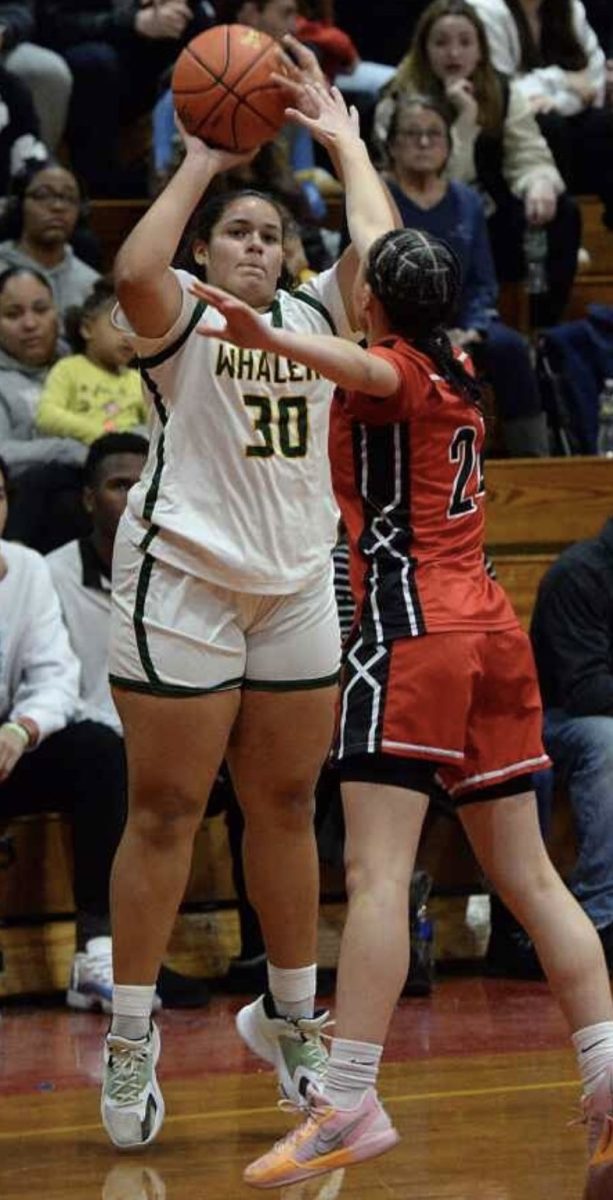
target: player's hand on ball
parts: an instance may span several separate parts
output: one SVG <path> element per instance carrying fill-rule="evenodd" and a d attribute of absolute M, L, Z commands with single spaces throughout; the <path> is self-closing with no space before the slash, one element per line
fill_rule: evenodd
<path fill-rule="evenodd" d="M 311 107 L 318 110 L 315 116 L 308 115 L 301 109 L 286 109 L 288 117 L 308 129 L 314 138 L 329 150 L 333 150 L 344 139 L 356 140 L 360 137 L 359 117 L 356 107 L 348 108 L 339 90 L 334 87 L 330 91 L 318 85 L 306 84 L 305 88 Z"/>
<path fill-rule="evenodd" d="M 189 289 L 192 294 L 215 307 L 225 320 L 223 329 L 204 324 L 197 325 L 196 332 L 202 336 L 214 338 L 231 342 L 242 348 L 257 348 L 266 350 L 272 347 L 273 336 L 268 325 L 252 307 L 221 289 L 196 280 Z"/>
<path fill-rule="evenodd" d="M 175 112 L 175 123 L 184 145 L 187 156 L 200 159 L 213 167 L 216 174 L 223 173 L 243 164 L 250 162 L 258 152 L 258 148 L 248 151 L 239 152 L 225 150 L 221 148 L 210 146 L 200 138 L 188 133 L 177 114 Z"/>

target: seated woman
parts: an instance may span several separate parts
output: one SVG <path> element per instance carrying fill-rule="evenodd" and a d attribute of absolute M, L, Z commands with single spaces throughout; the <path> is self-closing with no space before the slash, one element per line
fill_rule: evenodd
<path fill-rule="evenodd" d="M 546 456 L 549 451 L 546 423 L 527 345 L 521 335 L 501 322 L 496 310 L 497 284 L 492 261 L 482 200 L 474 190 L 461 183 L 447 181 L 443 173 L 451 150 L 451 128 L 445 111 L 436 100 L 418 96 L 401 96 L 390 119 L 387 141 L 389 165 L 385 178 L 405 226 L 424 230 L 452 246 L 462 264 L 463 280 L 456 326 L 452 332 L 452 341 L 468 349 L 478 365 L 483 367 L 492 383 L 509 456 Z"/>
<path fill-rule="evenodd" d="M 49 278 L 59 313 L 63 316 L 69 306 L 82 304 L 100 274 L 75 254 L 71 244 L 82 219 L 82 197 L 76 177 L 66 168 L 48 161 L 32 165 L 14 177 L 5 212 L 0 220 L 0 266 L 25 266 L 34 268 Z"/>
<path fill-rule="evenodd" d="M 510 78 L 535 114 L 570 191 L 576 193 L 598 193 L 605 207 L 604 222 L 613 229 L 613 113 L 602 107 L 605 90 L 605 55 L 586 16 L 584 5 L 577 0 L 470 0 L 485 26 L 493 63 L 496 69 Z"/>
<path fill-rule="evenodd" d="M 533 319 L 536 325 L 555 324 L 562 316 L 575 276 L 580 236 L 580 218 L 576 204 L 564 194 L 564 183 L 527 102 L 515 85 L 511 85 L 492 68 L 485 29 L 474 8 L 465 0 L 433 0 L 418 22 L 411 51 L 401 62 L 388 94 L 377 108 L 376 130 L 379 140 L 384 142 L 395 95 L 408 91 L 432 95 L 448 108 L 452 125 L 452 147 L 447 170 L 452 179 L 477 186 L 485 196 L 489 215 L 488 222 L 497 276 L 502 281 L 519 281 L 527 276 L 524 245 L 527 228 L 544 229 L 547 235 L 546 272 L 548 286 L 534 298 Z"/>
<path fill-rule="evenodd" d="M 69 310 L 66 316 L 66 334 L 74 352 L 61 360 L 52 367 L 42 388 L 36 421 L 38 430 L 43 434 L 72 438 L 88 445 L 106 433 L 128 431 L 145 426 L 148 414 L 142 391 L 139 372 L 128 365 L 135 357 L 131 341 L 124 332 L 114 326 L 111 318 L 116 299 L 111 281 L 103 278 L 98 280 L 82 306 Z"/>
<path fill-rule="evenodd" d="M 72 438 L 42 437 L 37 434 L 35 420 L 41 391 L 49 370 L 59 356 L 59 320 L 50 284 L 44 275 L 30 268 L 13 266 L 0 273 L 0 446 L 15 478 L 28 468 L 48 463 L 80 464 L 85 460 L 86 449 Z"/>

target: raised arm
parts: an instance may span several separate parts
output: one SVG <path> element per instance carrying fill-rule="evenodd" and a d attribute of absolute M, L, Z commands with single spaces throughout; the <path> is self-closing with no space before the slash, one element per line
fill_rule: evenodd
<path fill-rule="evenodd" d="M 117 256 L 114 271 L 116 291 L 121 305 L 135 332 L 145 337 L 162 337 L 174 324 L 181 310 L 181 289 L 170 267 L 186 225 L 195 207 L 216 174 L 228 170 L 250 159 L 252 154 L 235 154 L 211 148 L 198 139 L 189 135 L 179 127 L 187 151 L 179 169 L 126 239 Z"/>
<path fill-rule="evenodd" d="M 391 396 L 399 389 L 399 376 L 391 364 L 339 336 L 310 334 L 304 335 L 284 329 L 270 327 L 264 319 L 248 305 L 218 288 L 198 282 L 191 288 L 194 294 L 216 308 L 224 318 L 226 323 L 222 330 L 202 323 L 197 330 L 200 335 L 232 342 L 240 347 L 260 349 L 281 355 L 293 361 L 304 364 L 344 388 L 380 398 Z"/>
<path fill-rule="evenodd" d="M 361 259 L 376 238 L 401 224 L 392 200 L 370 159 L 366 145 L 360 136 L 359 119 L 355 107 L 348 110 L 339 90 L 333 87 L 330 92 L 320 84 L 306 84 L 305 91 L 312 105 L 318 109 L 318 117 L 310 116 L 298 109 L 287 109 L 288 116 L 307 128 L 328 151 L 338 170 L 344 187 L 347 221 L 352 244 Z"/>

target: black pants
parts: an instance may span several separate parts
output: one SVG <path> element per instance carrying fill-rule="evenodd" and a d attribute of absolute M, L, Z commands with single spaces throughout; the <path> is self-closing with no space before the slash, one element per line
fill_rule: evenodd
<path fill-rule="evenodd" d="M 549 145 L 558 168 L 572 194 L 598 194 L 604 205 L 604 222 L 609 229 L 613 229 L 613 111 L 606 108 L 601 109 L 591 108 L 571 117 L 566 117 L 556 113 L 538 115 L 539 125 Z"/>
<path fill-rule="evenodd" d="M 123 739 L 106 725 L 85 719 L 71 724 L 63 730 L 48 737 L 35 749 L 21 758 L 9 778 L 0 785 L 0 811 L 4 819 L 47 812 L 67 813 L 71 818 L 74 853 L 74 895 L 78 918 L 90 919 L 89 937 L 108 928 L 110 870 L 122 834 L 126 813 L 126 768 Z"/>
<path fill-rule="evenodd" d="M 546 265 L 548 288 L 542 295 L 533 297 L 532 323 L 539 328 L 556 324 L 562 318 L 573 285 L 581 236 L 581 219 L 577 203 L 566 194 L 559 197 L 555 218 L 547 225 L 548 251 Z M 509 192 L 506 199 L 502 200 L 488 223 L 496 273 L 500 282 L 520 282 L 526 275 L 523 246 L 526 223 L 523 203 Z"/>

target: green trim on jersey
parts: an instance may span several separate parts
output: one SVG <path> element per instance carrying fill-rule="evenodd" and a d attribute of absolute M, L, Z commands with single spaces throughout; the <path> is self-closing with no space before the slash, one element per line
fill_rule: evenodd
<path fill-rule="evenodd" d="M 245 679 L 243 685 L 245 690 L 261 690 L 267 692 L 313 690 L 332 685 L 339 682 L 340 677 L 340 669 L 328 676 L 315 679 L 303 680 L 268 681 L 256 681 Z"/>
<path fill-rule="evenodd" d="M 274 328 L 283 328 L 282 310 L 280 300 L 276 295 L 270 308 L 271 316 L 271 323 Z"/>
<path fill-rule="evenodd" d="M 149 374 L 147 369 L 140 363 L 140 374 L 152 398 L 158 418 L 163 427 L 167 424 L 168 414 L 165 407 L 162 395 L 155 381 Z"/>
<path fill-rule="evenodd" d="M 144 681 L 140 681 L 111 674 L 109 678 L 111 684 L 118 689 L 169 698 L 184 698 L 210 694 L 227 690 L 234 690 L 241 687 L 243 683 L 243 677 L 237 677 L 208 688 L 183 685 L 171 685 L 162 683 L 152 684 Z"/>
<path fill-rule="evenodd" d="M 202 317 L 207 306 L 204 302 L 200 301 L 196 304 L 191 318 L 186 328 L 177 340 L 157 354 L 147 357 L 143 357 L 139 358 L 139 366 L 146 368 L 151 368 L 156 367 L 163 363 L 180 349 Z"/>
<path fill-rule="evenodd" d="M 145 499 L 143 510 L 143 518 L 147 520 L 151 519 L 160 488 L 161 479 L 164 467 L 165 437 L 163 428 L 159 436 L 156 449 L 157 463 Z"/>
<path fill-rule="evenodd" d="M 323 304 L 313 297 L 303 292 L 299 289 L 291 294 L 292 298 L 300 301 L 308 305 L 322 316 L 323 316 L 331 330 L 332 334 L 337 335 L 337 330 L 335 324 L 330 314 Z"/>

